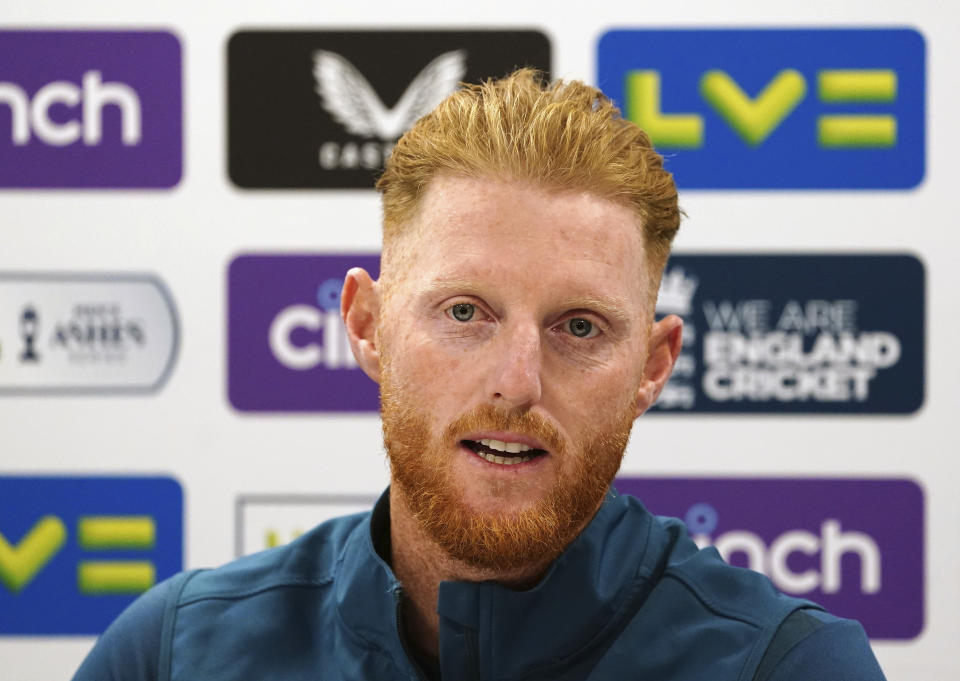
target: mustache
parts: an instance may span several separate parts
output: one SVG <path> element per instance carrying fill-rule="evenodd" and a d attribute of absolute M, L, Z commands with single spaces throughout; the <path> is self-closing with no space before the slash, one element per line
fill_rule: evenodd
<path fill-rule="evenodd" d="M 465 413 L 452 422 L 443 432 L 443 441 L 451 445 L 459 442 L 464 434 L 477 431 L 488 430 L 510 431 L 534 438 L 543 444 L 550 453 L 562 455 L 565 451 L 564 441 L 557 427 L 541 415 L 530 411 L 505 411 L 497 409 L 487 403 Z"/>

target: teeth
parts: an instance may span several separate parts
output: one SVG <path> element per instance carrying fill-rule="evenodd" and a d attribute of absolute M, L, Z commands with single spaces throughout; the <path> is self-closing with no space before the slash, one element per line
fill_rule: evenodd
<path fill-rule="evenodd" d="M 480 443 L 492 449 L 513 454 L 524 452 L 531 450 L 532 448 L 524 444 L 512 442 L 508 443 L 493 439 L 481 439 Z"/>
<path fill-rule="evenodd" d="M 514 465 L 528 461 L 532 458 L 531 456 L 515 457 L 503 457 L 480 451 L 476 453 L 482 458 L 492 463 L 507 465 Z"/>

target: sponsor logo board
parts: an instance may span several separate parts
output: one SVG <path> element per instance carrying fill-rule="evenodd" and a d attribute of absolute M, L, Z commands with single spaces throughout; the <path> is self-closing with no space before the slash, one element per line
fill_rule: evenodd
<path fill-rule="evenodd" d="M 287 543 L 319 524 L 332 518 L 370 510 L 377 499 L 377 495 L 241 495 L 236 501 L 236 553 L 238 557 Z"/>
<path fill-rule="evenodd" d="M 240 31 L 231 37 L 228 48 L 229 174 L 234 183 L 243 188 L 370 188 L 398 138 L 419 118 L 426 114 L 463 82 L 475 82 L 504 75 L 523 65 L 550 72 L 550 46 L 546 35 L 535 31 Z"/>
<path fill-rule="evenodd" d="M 683 518 L 692 537 L 702 547 L 713 545 L 729 563 L 765 573 L 781 591 L 817 602 L 836 615 L 860 620 L 871 639 L 912 639 L 919 635 L 924 625 L 924 493 L 914 481 L 903 479 L 706 479 L 636 478 L 623 476 L 613 483 L 620 492 L 637 496 L 653 514 Z"/>
<path fill-rule="evenodd" d="M 58 31 L 17 30 L 0 33 L 0 187 L 23 188 L 169 188 L 179 183 L 182 173 L 181 45 L 175 35 L 162 31 Z"/>
<path fill-rule="evenodd" d="M 379 411 L 379 387 L 359 369 L 351 351 L 340 315 L 340 294 L 346 272 L 352 267 L 363 267 L 375 278 L 379 276 L 379 255 L 257 255 L 240 255 L 230 263 L 228 278 L 228 394 L 231 405 L 242 411 Z"/>
<path fill-rule="evenodd" d="M 685 319 L 684 345 L 674 372 L 652 413 L 912 413 L 924 400 L 924 274 L 921 262 L 909 255 L 674 255 L 668 264 L 657 303 L 658 314 L 678 314 Z M 242 411 L 378 411 L 378 388 L 355 364 L 339 315 L 339 292 L 347 269 L 359 265 L 378 276 L 377 255 L 241 255 L 231 264 L 229 276 L 228 392 L 231 403 Z"/>
<path fill-rule="evenodd" d="M 0 273 L 0 395 L 31 393 L 86 393 L 108 391 L 153 391 L 160 388 L 171 372 L 178 347 L 178 321 L 172 298 L 162 282 L 151 275 L 39 273 Z"/>
<path fill-rule="evenodd" d="M 182 569 L 183 525 L 183 490 L 175 480 L 165 477 L 30 477 L 0 476 L 0 635 L 91 635 L 101 633 L 139 594 Z"/>
<path fill-rule="evenodd" d="M 684 345 L 673 374 L 652 412 L 694 412 L 911 413 L 920 408 L 924 399 L 924 270 L 921 262 L 911 255 L 674 255 L 667 265 L 657 304 L 657 315 L 678 314 L 684 318 Z"/>
<path fill-rule="evenodd" d="M 722 29 L 678 30 L 608 30 L 598 44 L 598 83 L 630 119 L 646 130 L 682 189 L 898 189 L 918 186 L 925 173 L 925 44 L 922 35 L 912 29 Z"/>

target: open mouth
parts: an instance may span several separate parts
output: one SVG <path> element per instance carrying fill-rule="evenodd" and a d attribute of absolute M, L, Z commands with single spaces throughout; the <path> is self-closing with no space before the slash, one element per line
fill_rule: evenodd
<path fill-rule="evenodd" d="M 478 441 L 470 440 L 462 440 L 461 444 L 469 449 L 488 462 L 505 465 L 513 465 L 523 463 L 546 454 L 546 450 L 533 448 L 520 443 L 499 441 L 494 439 L 482 439 Z"/>

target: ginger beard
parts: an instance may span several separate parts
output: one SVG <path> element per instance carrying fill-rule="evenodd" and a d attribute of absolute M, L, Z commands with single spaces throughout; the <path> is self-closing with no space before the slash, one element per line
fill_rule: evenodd
<path fill-rule="evenodd" d="M 585 441 L 567 447 L 557 429 L 539 414 L 528 411 L 503 412 L 488 404 L 463 414 L 447 426 L 439 437 L 434 435 L 428 417 L 413 406 L 415 402 L 392 378 L 385 361 L 381 367 L 381 411 L 385 447 L 389 456 L 394 487 L 427 535 L 451 557 L 475 568 L 503 571 L 551 562 L 573 541 L 598 508 L 620 466 L 636 412 L 636 396 L 613 414 L 612 422 L 593 431 Z M 528 507 L 493 513 L 476 511 L 462 502 L 451 475 L 451 461 L 464 434 L 485 430 L 503 430 L 532 435 L 545 445 L 550 455 L 564 461 L 572 457 L 573 470 L 556 481 L 549 492 Z"/>

